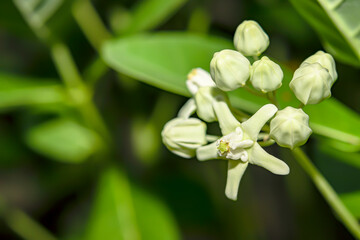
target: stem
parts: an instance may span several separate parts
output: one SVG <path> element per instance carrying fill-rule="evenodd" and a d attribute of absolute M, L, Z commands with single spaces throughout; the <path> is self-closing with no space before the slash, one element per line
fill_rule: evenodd
<path fill-rule="evenodd" d="M 55 237 L 46 229 L 40 224 L 34 220 L 24 212 L 18 209 L 12 207 L 8 205 L 4 199 L 0 198 L 0 212 L 1 216 L 10 228 L 17 234 L 26 240 L 56 240 L 57 238 Z"/>
<path fill-rule="evenodd" d="M 333 209 L 335 211 L 342 222 L 354 236 L 358 239 L 360 239 L 360 226 L 357 221 L 344 205 L 334 190 L 324 177 L 318 170 L 311 161 L 306 155 L 300 148 L 295 148 L 292 153 L 302 167 L 312 180 L 320 192 L 328 203 Z"/>
<path fill-rule="evenodd" d="M 254 90 L 248 86 L 246 85 L 244 85 L 243 88 L 250 93 L 257 96 L 264 97 L 266 98 L 266 94 L 265 96 L 264 94 L 259 92 L 255 90 Z"/>
<path fill-rule="evenodd" d="M 271 91 L 273 92 L 268 92 L 267 95 L 268 100 L 277 107 L 279 108 L 279 106 L 276 96 L 276 91 Z"/>
<path fill-rule="evenodd" d="M 299 103 L 301 104 L 297 107 L 299 108 L 303 108 L 305 105 L 303 103 Z"/>
<path fill-rule="evenodd" d="M 85 35 L 95 49 L 99 51 L 101 47 L 104 40 L 109 39 L 111 35 L 106 28 L 102 22 L 99 16 L 93 6 L 89 0 L 77 0 L 73 5 L 72 12 L 77 22 Z"/>
<path fill-rule="evenodd" d="M 52 57 L 56 67 L 66 86 L 70 96 L 73 103 L 78 109 L 82 116 L 89 126 L 98 132 L 103 137 L 106 142 L 110 143 L 110 135 L 102 118 L 96 107 L 92 101 L 92 94 L 82 79 L 69 50 L 67 46 L 62 43 L 55 43 L 51 48 Z"/>

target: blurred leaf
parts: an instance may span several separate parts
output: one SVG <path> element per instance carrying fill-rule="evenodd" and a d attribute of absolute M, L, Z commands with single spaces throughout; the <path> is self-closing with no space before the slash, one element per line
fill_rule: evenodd
<path fill-rule="evenodd" d="M 165 21 L 188 0 L 144 0 L 133 10 L 130 23 L 124 32 L 125 33 L 135 33 L 153 28 Z"/>
<path fill-rule="evenodd" d="M 84 161 L 101 147 L 101 141 L 98 135 L 91 130 L 82 126 L 76 122 L 69 119 L 56 119 L 31 128 L 26 134 L 26 143 L 34 150 L 52 159 L 64 162 L 77 163 Z"/>
<path fill-rule="evenodd" d="M 192 68 L 199 67 L 209 70 L 209 64 L 214 52 L 228 48 L 232 48 L 231 42 L 219 38 L 193 35 L 185 33 L 160 33 L 158 34 L 139 35 L 110 41 L 106 43 L 103 49 L 103 57 L 106 63 L 118 71 L 129 75 L 151 85 L 168 91 L 186 96 L 190 96 L 185 84 L 186 77 L 188 73 Z M 311 126 L 316 134 L 336 139 L 352 145 L 360 146 L 360 117 L 354 112 L 334 99 L 329 99 L 319 104 L 307 106 L 305 110 L 310 116 Z M 253 95 L 243 89 L 239 89 L 229 93 L 233 105 L 243 110 L 253 113 L 268 101 L 267 100 Z M 292 77 L 292 72 L 282 65 L 284 73 L 283 85 L 278 91 L 277 95 L 281 106 L 284 107 L 288 105 L 297 106 L 299 103 L 290 90 L 288 85 Z M 336 115 L 336 121 L 333 120 Z"/>
<path fill-rule="evenodd" d="M 37 104 L 51 104 L 64 102 L 66 97 L 65 91 L 60 85 L 53 81 L 37 79 L 30 79 L 26 77 L 15 76 L 8 74 L 0 73 L 0 111 L 4 109 L 15 107 L 23 106 L 27 106 Z"/>
<path fill-rule="evenodd" d="M 340 195 L 341 200 L 342 200 L 345 205 L 356 218 L 360 219 L 360 191 L 358 191 L 356 192 L 348 193 Z"/>
<path fill-rule="evenodd" d="M 351 65 L 360 66 L 360 1 L 356 0 L 341 0 L 337 1 L 329 0 L 291 0 L 291 2 L 297 10 L 308 22 L 315 30 L 318 34 L 322 41 L 325 49 L 332 54 L 339 60 Z"/>
<path fill-rule="evenodd" d="M 91 213 L 89 222 L 84 239 L 89 240 L 98 240 L 102 239 L 113 240 L 130 239 L 134 240 L 138 239 L 149 240 L 155 239 L 159 240 L 163 239 L 165 240 L 180 239 L 179 234 L 175 223 L 173 217 L 167 208 L 158 199 L 135 187 L 131 184 L 123 173 L 114 168 L 106 170 L 100 180 L 93 208 Z"/>

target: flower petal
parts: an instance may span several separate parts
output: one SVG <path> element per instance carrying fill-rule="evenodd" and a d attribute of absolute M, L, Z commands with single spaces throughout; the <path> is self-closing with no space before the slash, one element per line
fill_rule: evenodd
<path fill-rule="evenodd" d="M 223 135 L 226 135 L 234 131 L 237 127 L 241 127 L 241 125 L 239 121 L 234 117 L 228 105 L 225 101 L 221 100 L 217 100 L 213 102 L 213 107 L 217 117 L 221 130 Z"/>
<path fill-rule="evenodd" d="M 245 133 L 249 136 L 251 140 L 256 141 L 257 141 L 257 136 L 262 128 L 270 118 L 272 118 L 277 111 L 278 110 L 276 106 L 272 104 L 267 104 L 262 107 L 250 118 L 246 121 L 241 124 L 242 127 Z"/>
<path fill-rule="evenodd" d="M 181 118 L 188 118 L 193 114 L 194 114 L 196 110 L 196 106 L 195 101 L 193 98 L 190 98 L 182 107 L 179 111 L 178 113 L 178 117 Z"/>
<path fill-rule="evenodd" d="M 281 160 L 273 156 L 268 153 L 257 143 L 256 143 L 248 150 L 249 158 L 249 162 L 256 165 L 260 166 L 266 169 L 275 174 L 282 175 L 286 175 L 290 172 L 289 168 L 287 164 Z"/>
<path fill-rule="evenodd" d="M 219 159 L 223 158 L 218 155 L 218 151 L 216 141 L 212 143 L 205 146 L 202 146 L 196 149 L 196 154 L 197 158 L 199 161 L 203 161 L 215 159 Z"/>
<path fill-rule="evenodd" d="M 248 162 L 245 163 L 241 161 L 228 160 L 228 170 L 226 186 L 225 190 L 225 194 L 229 199 L 233 200 L 237 200 L 238 190 L 241 179 L 248 165 Z"/>

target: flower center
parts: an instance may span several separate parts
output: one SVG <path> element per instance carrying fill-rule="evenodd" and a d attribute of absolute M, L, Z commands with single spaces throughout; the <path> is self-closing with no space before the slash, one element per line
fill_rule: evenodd
<path fill-rule="evenodd" d="M 217 141 L 217 147 L 219 156 L 224 156 L 229 159 L 235 160 L 239 160 L 239 159 L 244 162 L 248 161 L 248 154 L 246 150 L 247 148 L 251 147 L 254 143 L 253 141 L 248 139 L 244 140 L 243 139 L 243 133 L 240 127 L 238 127 L 235 131 L 223 137 Z"/>

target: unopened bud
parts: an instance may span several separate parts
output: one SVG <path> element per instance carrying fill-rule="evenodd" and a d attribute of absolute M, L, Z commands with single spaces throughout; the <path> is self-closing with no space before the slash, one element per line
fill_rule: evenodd
<path fill-rule="evenodd" d="M 252 20 L 248 20 L 242 22 L 237 28 L 234 37 L 234 44 L 236 49 L 240 52 L 246 56 L 258 56 L 268 48 L 269 44 L 269 40 L 268 36 L 257 22 Z"/>
<path fill-rule="evenodd" d="M 240 53 L 236 51 L 232 50 L 222 50 L 222 51 L 215 53 L 211 61 L 210 66 L 210 71 L 212 78 L 215 82 L 218 88 L 224 91 L 229 91 L 234 90 L 240 87 L 244 86 L 249 77 L 250 73 L 250 64 L 249 60 Z"/>
<path fill-rule="evenodd" d="M 196 69 L 192 69 L 190 73 L 187 75 L 187 79 L 186 84 L 188 89 L 192 95 L 195 95 L 199 88 L 204 87 L 214 87 L 216 86 L 213 80 L 212 79 L 210 74 L 206 71 L 200 68 L 194 68 Z"/>
<path fill-rule="evenodd" d="M 250 80 L 254 88 L 264 93 L 273 91 L 281 87 L 282 83 L 283 75 L 283 73 L 279 65 L 269 59 L 268 57 L 264 56 L 259 60 L 253 63 L 251 70 L 251 73 Z"/>
<path fill-rule="evenodd" d="M 309 116 L 301 109 L 296 109 L 292 107 L 286 107 L 286 108 L 277 112 L 275 116 L 270 123 L 270 136 L 276 141 L 278 145 L 292 149 L 299 146 L 304 144 L 308 139 L 312 132 L 309 126 Z"/>
<path fill-rule="evenodd" d="M 195 118 L 189 118 L 185 119 L 181 118 L 175 118 L 166 123 L 161 134 L 162 136 L 163 142 L 167 148 L 175 154 L 185 158 L 190 158 L 195 156 L 195 152 L 197 148 L 207 143 L 206 138 L 206 124 L 200 120 Z"/>
<path fill-rule="evenodd" d="M 316 63 L 318 63 L 323 67 L 327 69 L 332 78 L 331 86 L 335 81 L 336 81 L 337 77 L 336 67 L 335 62 L 332 56 L 328 53 L 326 53 L 322 51 L 318 51 L 313 55 L 304 60 L 302 64 L 299 66 L 301 67 L 307 64 Z"/>
<path fill-rule="evenodd" d="M 289 86 L 296 96 L 304 105 L 309 104 L 316 104 L 329 97 L 330 97 L 331 93 L 330 88 L 331 88 L 332 78 L 327 69 L 323 67 L 318 63 L 314 63 L 310 64 L 306 64 L 296 70 L 292 79 Z"/>

